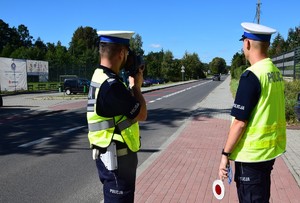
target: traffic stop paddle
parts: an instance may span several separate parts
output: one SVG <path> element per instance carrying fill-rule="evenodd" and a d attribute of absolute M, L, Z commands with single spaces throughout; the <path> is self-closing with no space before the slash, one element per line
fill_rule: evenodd
<path fill-rule="evenodd" d="M 222 180 L 217 179 L 217 180 L 214 181 L 212 187 L 213 193 L 215 197 L 219 200 L 222 200 L 225 195 L 225 188 Z M 230 185 L 232 181 L 232 175 L 233 177 L 232 169 L 229 163 L 227 166 L 228 184 Z"/>
<path fill-rule="evenodd" d="M 213 193 L 216 199 L 221 200 L 222 200 L 225 194 L 225 188 L 223 182 L 224 181 L 222 181 L 218 179 L 219 180 L 215 180 L 213 183 L 212 187 Z"/>

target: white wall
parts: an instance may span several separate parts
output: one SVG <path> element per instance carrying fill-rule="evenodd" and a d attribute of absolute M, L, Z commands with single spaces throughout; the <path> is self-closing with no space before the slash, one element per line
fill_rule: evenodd
<path fill-rule="evenodd" d="M 6 58 L 0 57 L 0 79 L 1 91 L 12 91 L 23 90 L 27 90 L 27 81 L 26 64 L 26 60 L 16 59 Z"/>

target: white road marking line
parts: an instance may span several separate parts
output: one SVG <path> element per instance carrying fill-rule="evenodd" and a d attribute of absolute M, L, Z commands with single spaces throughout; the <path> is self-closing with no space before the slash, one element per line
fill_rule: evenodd
<path fill-rule="evenodd" d="M 43 138 L 30 142 L 17 146 L 23 148 L 28 147 L 34 145 L 36 145 L 48 140 L 52 139 L 52 137 L 47 137 Z M 87 126 L 77 126 L 79 127 L 72 128 L 61 132 L 60 134 L 66 134 L 79 129 L 86 127 Z"/>
<path fill-rule="evenodd" d="M 40 143 L 48 140 L 52 138 L 50 137 L 44 137 L 46 138 L 42 138 L 28 143 L 20 145 L 17 147 L 22 147 L 23 148 L 38 144 Z"/>
<path fill-rule="evenodd" d="M 72 128 L 61 132 L 61 134 L 65 134 L 69 133 L 73 131 L 75 131 L 82 128 L 87 127 L 85 126 L 77 126 L 79 127 Z"/>
<path fill-rule="evenodd" d="M 212 81 L 208 81 L 194 86 L 189 87 L 179 91 L 175 92 L 172 93 L 158 98 L 154 100 L 147 102 L 149 103 L 153 103 L 157 101 L 164 99 L 162 98 L 167 98 L 175 95 L 186 91 L 191 89 L 205 84 L 210 82 Z"/>

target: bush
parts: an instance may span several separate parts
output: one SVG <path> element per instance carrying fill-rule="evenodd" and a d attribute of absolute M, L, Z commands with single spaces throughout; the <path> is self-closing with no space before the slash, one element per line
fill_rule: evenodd
<path fill-rule="evenodd" d="M 295 107 L 297 103 L 297 96 L 299 92 L 300 94 L 300 80 L 295 80 L 290 82 L 286 81 L 285 82 L 285 95 L 286 115 L 286 119 L 289 124 L 293 124 L 298 122 L 297 120 L 297 116 L 295 112 Z"/>
<path fill-rule="evenodd" d="M 230 82 L 230 89 L 233 96 L 233 98 L 235 98 L 237 89 L 238 88 L 239 80 L 238 79 L 234 79 L 232 78 Z"/>
<path fill-rule="evenodd" d="M 246 65 L 243 65 L 239 67 L 234 69 L 231 73 L 232 78 L 239 80 L 241 75 L 247 67 Z"/>

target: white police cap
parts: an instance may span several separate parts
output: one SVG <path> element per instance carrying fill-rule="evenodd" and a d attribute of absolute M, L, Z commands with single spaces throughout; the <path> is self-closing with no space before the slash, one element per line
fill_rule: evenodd
<path fill-rule="evenodd" d="M 241 25 L 244 29 L 244 34 L 243 34 L 241 39 L 239 40 L 243 40 L 246 38 L 251 39 L 257 41 L 265 41 L 269 42 L 273 33 L 276 33 L 276 30 L 272 28 L 260 24 L 245 22 L 241 23 Z"/>
<path fill-rule="evenodd" d="M 134 33 L 133 31 L 98 31 L 97 34 L 98 34 L 100 38 L 100 42 L 113 43 L 128 45 L 129 45 L 129 42 Z"/>

